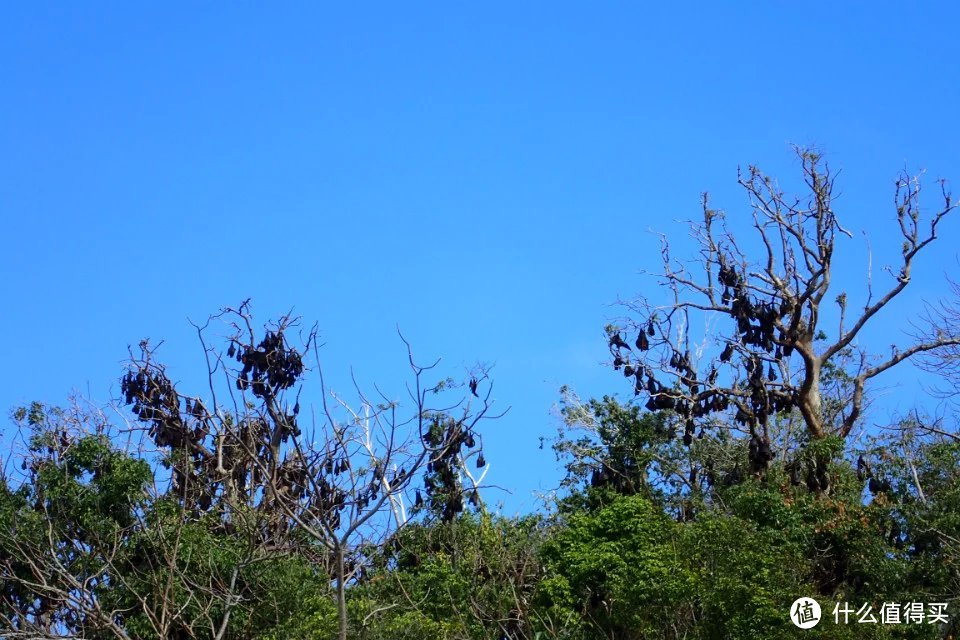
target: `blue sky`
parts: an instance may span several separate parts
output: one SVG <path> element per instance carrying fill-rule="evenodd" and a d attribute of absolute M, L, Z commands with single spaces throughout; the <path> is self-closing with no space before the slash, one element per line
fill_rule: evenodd
<path fill-rule="evenodd" d="M 492 363 L 498 407 L 512 407 L 508 416 L 487 426 L 486 444 L 492 480 L 514 492 L 500 495 L 509 510 L 532 508 L 531 491 L 554 488 L 560 476 L 550 451 L 538 451 L 539 437 L 556 433 L 550 410 L 565 383 L 586 396 L 630 391 L 607 366 L 603 326 L 621 313 L 614 301 L 657 286 L 637 273 L 657 266 L 657 231 L 670 233 L 680 254 L 690 248 L 679 220 L 697 217 L 699 192 L 708 190 L 736 224 L 748 212 L 736 182 L 736 166 L 754 162 L 787 181 L 797 175 L 788 143 L 818 144 L 841 171 L 839 215 L 858 236 L 838 251 L 852 293 L 867 267 L 861 229 L 869 232 L 876 266 L 900 247 L 893 233 L 892 180 L 901 168 L 960 180 L 957 119 L 960 11 L 950 3 L 691 3 L 676 7 L 623 3 L 341 4 L 249 3 L 33 3 L 0 8 L 0 210 L 7 240 L 0 256 L 0 332 L 5 342 L 0 404 L 5 410 L 32 399 L 61 403 L 73 388 L 104 402 L 115 396 L 127 346 L 146 336 L 166 341 L 160 353 L 184 386 L 199 384 L 200 353 L 188 322 L 249 297 L 263 321 L 292 308 L 321 329 L 325 370 L 343 388 L 352 366 L 360 380 L 402 393 L 404 352 L 394 330 L 398 324 L 424 358 L 443 357 L 444 372 L 459 376 L 477 361 Z M 920 302 L 943 293 L 943 271 L 955 269 L 960 225 L 950 220 L 901 303 L 871 333 L 884 348 Z M 914 403 L 912 372 L 889 378 L 878 416 Z"/>

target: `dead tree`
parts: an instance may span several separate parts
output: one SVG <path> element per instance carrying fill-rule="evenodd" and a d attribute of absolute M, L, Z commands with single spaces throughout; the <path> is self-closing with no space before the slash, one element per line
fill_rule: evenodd
<path fill-rule="evenodd" d="M 930 391 L 934 396 L 949 400 L 954 404 L 960 396 L 960 346 L 951 343 L 928 353 L 921 361 L 921 368 L 934 375 L 936 381 L 931 387 Z M 950 295 L 936 304 L 928 305 L 921 326 L 925 336 L 935 338 L 960 333 L 960 282 L 950 279 Z M 953 439 L 958 439 L 958 435 L 942 429 L 941 420 L 937 419 L 928 428 L 931 432 Z M 924 423 L 929 421 L 921 420 L 917 415 L 917 422 Z"/>
<path fill-rule="evenodd" d="M 468 459 L 483 460 L 478 423 L 492 417 L 491 384 L 480 393 L 480 383 L 488 380 L 486 370 L 472 376 L 469 395 L 444 403 L 444 398 L 464 387 L 445 380 L 426 382 L 438 362 L 423 367 L 415 361 L 409 343 L 402 337 L 410 370 L 409 404 L 390 398 L 376 387 L 373 394 L 363 391 L 354 379 L 354 401 L 328 388 L 318 363 L 321 417 L 304 424 L 301 397 L 309 356 L 320 362 L 315 328 L 302 334 L 299 346 L 292 344 L 298 320 L 287 316 L 258 335 L 246 302 L 235 309 L 227 308 L 210 320 L 225 320 L 230 330 L 225 351 L 212 347 L 206 340 L 211 321 L 196 328 L 207 359 L 209 386 L 204 398 L 178 390 L 145 342 L 122 381 L 124 399 L 145 427 L 171 471 L 170 491 L 179 496 L 185 509 L 205 513 L 215 510 L 226 529 L 241 526 L 259 531 L 262 548 L 307 553 L 328 573 L 336 594 L 341 638 L 347 638 L 346 588 L 362 571 L 364 551 L 381 544 L 408 521 L 411 511 L 423 503 L 422 490 L 431 499 L 449 500 L 449 511 L 454 514 L 464 509 L 464 472 Z M 451 471 L 442 482 L 436 478 L 439 469 Z"/>
<path fill-rule="evenodd" d="M 841 226 L 833 207 L 835 174 L 815 150 L 796 148 L 806 188 L 804 196 L 787 196 L 773 179 L 752 166 L 738 178 L 750 199 L 753 233 L 760 249 L 756 255 L 747 255 L 721 212 L 711 208 L 706 193 L 703 197 L 703 222 L 692 225 L 700 256 L 690 263 L 673 260 L 667 240 L 662 239 L 663 272 L 657 277 L 671 297 L 665 302 L 657 296 L 643 296 L 625 304 L 632 314 L 625 331 L 615 326 L 607 327 L 614 368 L 633 380 L 635 393 L 646 397 L 649 411 L 671 410 L 684 425 L 684 440 L 689 446 L 696 429 L 731 422 L 749 436 L 750 465 L 761 474 L 773 458 L 768 427 L 773 416 L 797 413 L 811 440 L 833 435 L 845 438 L 857 424 L 863 412 L 867 382 L 913 356 L 960 344 L 960 332 L 941 332 L 921 338 L 881 356 L 870 352 L 856 341 L 865 326 L 909 285 L 916 256 L 936 239 L 940 223 L 955 207 L 945 182 L 940 181 L 940 203 L 929 215 L 920 215 L 921 180 L 904 174 L 897 178 L 894 191 L 895 221 L 903 242 L 898 267 L 890 271 L 893 280 L 877 295 L 868 279 L 863 304 L 855 308 L 844 290 L 829 298 L 837 234 L 852 235 Z M 825 368 L 841 367 L 848 383 L 849 396 L 838 415 L 826 415 L 822 393 Z M 691 333 L 691 320 L 704 319 L 718 327 L 699 344 Z M 829 480 L 823 468 L 810 470 L 807 485 L 819 492 L 829 491 Z M 823 304 L 835 303 L 839 310 L 837 326 L 825 327 Z"/>

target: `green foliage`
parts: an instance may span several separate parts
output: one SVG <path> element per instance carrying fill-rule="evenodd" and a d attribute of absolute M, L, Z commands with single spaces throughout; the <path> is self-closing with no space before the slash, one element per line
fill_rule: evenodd
<path fill-rule="evenodd" d="M 649 493 L 650 489 L 648 475 L 659 448 L 670 441 L 670 430 L 666 424 L 666 415 L 642 412 L 638 406 L 624 405 L 605 395 L 601 401 L 593 399 L 582 405 L 569 396 L 562 405 L 561 413 L 568 426 L 584 425 L 590 428 L 584 435 L 572 441 L 562 436 L 555 444 L 554 449 L 558 456 L 566 458 L 567 476 L 565 486 L 578 487 L 590 483 L 594 486 L 608 486 L 623 494 Z"/>
<path fill-rule="evenodd" d="M 785 440 L 786 459 L 780 458 L 762 473 L 747 473 L 747 451 L 742 440 L 707 437 L 680 449 L 669 437 L 669 416 L 651 416 L 608 399 L 564 406 L 564 417 L 587 432 L 581 439 L 560 438 L 554 450 L 566 457 L 570 495 L 560 500 L 558 527 L 543 547 L 544 576 L 537 589 L 539 619 L 552 621 L 558 638 L 803 638 L 787 618 L 788 605 L 801 595 L 817 597 L 829 618 L 834 602 L 866 603 L 951 601 L 960 593 L 956 557 L 960 449 L 956 442 L 916 441 L 899 455 L 874 452 L 873 477 L 889 482 L 889 490 L 864 494 L 869 478 L 857 472 L 840 438 Z M 818 637 L 943 637 L 939 627 L 845 626 L 828 623 L 817 628 Z M 643 479 L 631 483 L 591 482 L 599 470 L 629 470 L 634 460 L 646 461 L 633 469 Z M 830 493 L 811 490 L 795 470 L 827 472 L 830 479 Z M 690 469 L 699 469 L 707 482 L 692 484 Z"/>
<path fill-rule="evenodd" d="M 30 407 L 14 411 L 13 418 L 20 428 L 29 431 L 28 448 L 19 466 L 25 475 L 17 485 L 9 477 L 0 482 L 0 566 L 8 574 L 0 610 L 6 618 L 16 611 L 68 631 L 89 633 L 106 624 L 107 620 L 77 616 L 64 595 L 79 592 L 97 598 L 112 587 L 104 569 L 127 539 L 147 501 L 146 485 L 153 475 L 148 464 L 114 448 L 105 434 L 74 431 L 78 415 L 34 403 Z"/>
<path fill-rule="evenodd" d="M 242 531 L 225 531 L 220 521 L 213 514 L 194 519 L 172 500 L 165 499 L 155 503 L 147 526 L 132 536 L 117 564 L 117 568 L 124 581 L 103 600 L 112 607 L 132 612 L 125 619 L 126 628 L 137 637 L 147 638 L 156 634 L 156 621 L 176 610 L 176 621 L 168 633 L 186 634 L 199 626 L 213 634 L 227 618 L 227 638 L 253 638 L 285 621 L 301 616 L 304 602 L 325 597 L 332 603 L 328 581 L 303 556 L 272 553 L 256 544 L 254 538 Z"/>
<path fill-rule="evenodd" d="M 391 607 L 372 614 L 358 628 L 358 637 L 373 638 L 422 637 L 485 639 L 502 637 L 528 637 L 532 626 L 529 606 L 539 575 L 538 548 L 547 533 L 541 518 L 533 516 L 517 519 L 510 519 L 481 514 L 464 514 L 449 522 L 437 521 L 409 526 L 395 536 L 384 555 L 372 559 L 374 568 L 353 591 L 352 596 L 367 602 L 391 603 Z"/>
<path fill-rule="evenodd" d="M 646 413 L 609 398 L 564 406 L 567 424 L 585 428 L 580 438 L 560 437 L 554 448 L 567 462 L 567 493 L 552 514 L 505 518 L 482 512 L 410 522 L 383 544 L 370 544 L 351 560 L 363 568 L 347 588 L 348 637 L 366 640 L 437 638 L 464 640 L 626 639 L 693 640 L 815 637 L 788 622 L 788 607 L 800 595 L 816 597 L 825 610 L 815 638 L 933 639 L 956 634 L 958 626 L 833 624 L 834 603 L 872 604 L 877 611 L 882 602 L 955 602 L 960 585 L 960 441 L 927 437 L 915 424 L 904 424 L 897 435 L 869 441 L 862 451 L 850 453 L 840 438 L 799 439 L 763 473 L 750 473 L 744 441 L 710 436 L 681 447 L 671 435 L 671 415 Z M 232 639 L 331 638 L 338 633 L 338 618 L 326 549 L 305 544 L 285 550 L 265 546 L 262 531 L 270 524 L 254 511 L 235 510 L 228 521 L 219 507 L 195 512 L 172 495 L 149 493 L 157 469 L 113 443 L 94 417 L 66 411 L 35 405 L 14 412 L 15 422 L 30 433 L 20 479 L 0 478 L 0 613 L 3 629 L 26 628 L 16 612 L 26 612 L 28 622 L 83 638 L 117 638 L 111 623 L 130 638 L 223 636 Z M 794 468 L 827 468 L 831 481 L 829 493 L 812 491 L 794 476 Z M 77 592 L 77 584 L 90 585 L 84 595 L 109 615 L 71 604 L 63 595 Z M 45 566 L 43 585 L 34 570 Z"/>
<path fill-rule="evenodd" d="M 676 603 L 689 599 L 695 583 L 693 575 L 682 567 L 674 541 L 679 526 L 663 514 L 645 496 L 624 496 L 592 513 L 571 514 L 561 529 L 543 546 L 544 577 L 538 588 L 538 601 L 551 618 L 570 621 L 580 617 L 587 628 L 607 631 L 621 638 L 641 638 L 653 633 L 666 618 L 673 618 L 673 608 Z"/>
<path fill-rule="evenodd" d="M 350 637 L 371 640 L 447 638 L 483 640 L 504 637 L 533 637 L 529 606 L 540 574 L 537 553 L 540 543 L 547 533 L 540 518 L 509 519 L 477 514 L 464 514 L 451 521 L 435 520 L 411 525 L 397 533 L 384 550 L 373 549 L 367 560 L 370 568 L 348 591 Z M 266 638 L 296 637 L 317 640 L 333 637 L 337 626 L 337 613 L 330 598 L 314 597 L 305 603 L 302 614 L 285 622 Z"/>
<path fill-rule="evenodd" d="M 227 619 L 225 638 L 253 638 L 298 614 L 304 600 L 329 593 L 328 583 L 304 557 L 272 553 L 251 543 L 255 539 L 239 527 L 228 533 L 215 515 L 197 517 L 168 497 L 153 499 L 146 489 L 155 480 L 149 463 L 115 447 L 103 432 L 84 432 L 97 417 L 34 405 L 14 412 L 14 419 L 29 431 L 29 446 L 21 466 L 25 474 L 19 483 L 0 478 L 0 569 L 6 578 L 0 596 L 0 622 L 27 631 L 73 634 L 94 638 L 115 636 L 109 625 L 118 624 L 130 638 L 191 637 L 199 628 L 211 633 Z"/>

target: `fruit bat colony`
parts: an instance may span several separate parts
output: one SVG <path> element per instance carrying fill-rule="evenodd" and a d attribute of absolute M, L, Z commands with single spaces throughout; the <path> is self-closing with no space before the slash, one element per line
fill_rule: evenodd
<path fill-rule="evenodd" d="M 242 366 L 235 383 L 238 390 L 250 388 L 256 397 L 266 399 L 275 398 L 278 393 L 293 386 L 303 373 L 304 369 L 301 355 L 294 349 L 286 349 L 282 333 L 270 331 L 256 348 L 247 347 L 231 342 L 226 355 L 234 357 Z"/>
<path fill-rule="evenodd" d="M 738 180 L 748 193 L 761 253 L 754 272 L 747 272 L 747 259 L 728 230 L 715 237 L 711 226 L 720 213 L 709 208 L 704 196 L 704 223 L 693 228 L 700 247 L 699 264 L 707 269 L 706 282 L 698 282 L 686 269 L 686 263 L 672 262 L 665 242 L 663 282 L 675 296 L 664 312 L 643 301 L 640 306 L 628 305 L 645 315 L 634 336 L 608 326 L 609 343 L 614 368 L 633 381 L 635 395 L 645 395 L 647 410 L 671 412 L 684 426 L 684 442 L 689 446 L 698 427 L 714 414 L 722 414 L 749 433 L 748 453 L 752 473 L 761 475 L 773 459 L 767 427 L 771 416 L 796 411 L 814 440 L 833 434 L 845 439 L 862 414 L 866 382 L 908 358 L 945 349 L 960 349 L 960 337 L 945 328 L 951 326 L 949 316 L 933 319 L 932 331 L 906 348 L 893 348 L 891 356 L 874 356 L 855 343 L 862 328 L 909 284 L 915 256 L 936 239 L 940 222 L 957 207 L 944 183 L 940 183 L 943 199 L 925 223 L 921 224 L 919 179 L 902 174 L 895 183 L 896 219 L 903 242 L 899 268 L 890 272 L 895 281 L 876 297 L 868 284 L 864 309 L 846 325 L 847 296 L 844 291 L 835 297 L 841 313 L 833 341 L 815 349 L 814 340 L 827 334 L 820 330 L 821 305 L 831 283 L 836 232 L 851 236 L 838 222 L 832 206 L 834 177 L 815 150 L 796 148 L 808 194 L 790 197 L 778 189 L 776 181 L 752 166 Z M 717 357 L 701 368 L 683 342 L 682 332 L 670 337 L 674 318 L 681 318 L 686 331 L 691 310 L 725 315 L 733 330 L 725 336 Z M 845 352 L 859 358 L 861 366 L 848 376 L 840 414 L 825 417 L 820 394 L 825 368 L 842 362 Z M 789 461 L 791 479 L 820 494 L 830 490 L 829 455 L 820 453 L 815 460 Z M 789 361 L 797 353 L 804 367 L 791 375 Z M 882 493 L 882 481 L 874 479 L 873 485 Z"/>
<path fill-rule="evenodd" d="M 717 358 L 702 375 L 689 348 L 678 349 L 666 334 L 668 323 L 659 323 L 652 317 L 640 329 L 631 347 L 620 331 L 611 326 L 609 342 L 614 368 L 633 380 L 634 394 L 647 396 L 645 408 L 650 411 L 669 411 L 676 415 L 684 426 L 683 443 L 691 446 L 700 419 L 715 414 L 731 412 L 734 423 L 747 428 L 750 434 L 748 449 L 751 471 L 758 474 L 767 469 L 774 458 L 767 429 L 770 417 L 790 410 L 796 403 L 796 391 L 779 379 L 793 350 L 794 338 L 783 328 L 791 326 L 795 310 L 789 302 L 761 301 L 748 288 L 744 275 L 721 252 L 717 280 L 721 289 L 720 301 L 736 328 L 733 338 L 726 342 Z M 720 372 L 725 366 L 732 371 L 734 379 L 731 386 L 718 386 Z"/>
<path fill-rule="evenodd" d="M 442 521 L 450 522 L 464 509 L 464 491 L 458 468 L 462 449 L 473 449 L 477 446 L 476 434 L 461 421 L 456 420 L 451 417 L 437 414 L 430 417 L 430 425 L 423 438 L 429 447 L 441 453 L 430 460 L 426 466 L 425 487 L 428 498 L 426 502 L 434 513 L 438 514 Z M 474 507 L 479 505 L 479 496 L 474 489 L 468 497 Z M 486 463 L 482 452 L 477 455 L 476 464 L 478 469 L 484 467 Z M 415 505 L 420 508 L 426 503 L 418 490 Z"/>
<path fill-rule="evenodd" d="M 463 493 L 456 467 L 462 448 L 476 449 L 478 442 L 470 422 L 436 414 L 430 427 L 421 437 L 425 452 L 413 466 L 391 470 L 382 462 L 364 466 L 355 461 L 356 450 L 336 434 L 319 450 L 300 443 L 299 400 L 288 410 L 282 394 L 302 381 L 305 371 L 302 354 L 287 343 L 283 328 L 267 332 L 259 342 L 233 337 L 228 344 L 225 363 L 233 361 L 232 386 L 239 392 L 252 395 L 260 404 L 243 400 L 236 404 L 248 408 L 242 415 L 209 410 L 202 400 L 180 394 L 161 366 L 154 363 L 146 343 L 121 380 L 123 398 L 164 456 L 162 464 L 171 471 L 172 490 L 188 509 L 200 514 L 216 507 L 228 511 L 238 506 L 253 506 L 268 520 L 266 535 L 272 538 L 293 526 L 294 516 L 320 524 L 328 531 L 340 529 L 342 517 L 364 511 L 381 499 L 388 487 L 405 487 L 425 467 L 425 491 L 431 504 L 448 520 L 463 510 Z M 469 391 L 476 396 L 479 380 L 471 378 Z M 417 490 L 415 508 L 423 505 L 423 495 Z M 476 465 L 486 465 L 481 454 Z M 229 525 L 229 513 L 224 513 L 224 521 Z M 474 491 L 471 502 L 480 502 Z"/>
<path fill-rule="evenodd" d="M 232 505 L 249 503 L 261 494 L 259 509 L 271 512 L 275 527 L 288 520 L 280 504 L 302 504 L 305 510 L 338 525 L 339 511 L 346 503 L 346 495 L 330 480 L 320 475 L 301 457 L 281 454 L 281 447 L 301 433 L 297 422 L 298 404 L 291 413 L 280 409 L 279 394 L 295 385 L 305 372 L 301 354 L 287 345 L 282 331 L 269 331 L 258 344 L 244 344 L 232 339 L 226 353 L 239 364 L 234 383 L 238 390 L 248 390 L 263 403 L 265 411 L 239 416 L 212 416 L 201 400 L 179 394 L 161 366 L 155 365 L 145 347 L 142 357 L 133 363 L 121 380 L 123 399 L 139 420 L 148 426 L 147 434 L 165 455 L 163 465 L 172 469 L 173 490 L 188 508 L 201 512 L 209 510 L 219 494 Z M 345 471 L 344 462 L 332 457 L 316 466 L 336 475 Z"/>

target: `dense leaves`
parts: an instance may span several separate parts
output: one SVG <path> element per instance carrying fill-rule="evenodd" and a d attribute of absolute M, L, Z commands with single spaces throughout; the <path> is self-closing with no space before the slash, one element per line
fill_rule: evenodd
<path fill-rule="evenodd" d="M 800 594 L 817 598 L 825 609 L 817 638 L 944 638 L 957 631 L 956 624 L 892 625 L 834 624 L 833 605 L 844 602 L 878 608 L 885 602 L 956 602 L 960 584 L 960 442 L 928 435 L 914 423 L 904 423 L 895 435 L 868 441 L 855 457 L 830 442 L 801 443 L 760 477 L 747 473 L 730 482 L 731 471 L 748 462 L 743 442 L 701 439 L 690 450 L 669 437 L 670 416 L 648 413 L 610 398 L 576 405 L 568 396 L 564 412 L 571 424 L 591 419 L 593 429 L 554 444 L 569 471 L 566 496 L 547 514 L 512 518 L 480 513 L 423 518 L 395 532 L 386 544 L 367 546 L 355 560 L 363 567 L 346 589 L 349 637 L 377 640 L 426 637 L 476 639 L 523 638 L 803 638 L 786 616 L 790 605 Z M 340 625 L 325 554 L 306 545 L 285 552 L 263 544 L 260 520 L 234 515 L 234 526 L 225 528 L 218 512 L 192 513 L 177 499 L 153 492 L 156 470 L 97 431 L 98 416 L 34 405 L 14 415 L 30 436 L 20 475 L 0 483 L 0 568 L 5 576 L 0 611 L 6 630 L 36 637 L 113 637 L 330 638 Z M 827 497 L 791 480 L 791 465 L 809 456 L 830 456 L 834 490 Z M 713 478 L 690 484 L 689 465 L 712 470 Z"/>

